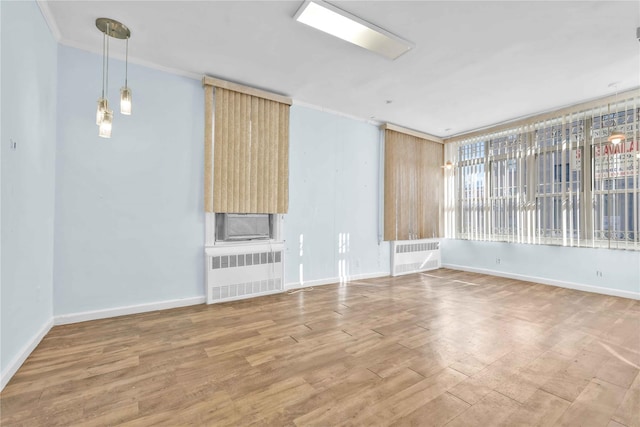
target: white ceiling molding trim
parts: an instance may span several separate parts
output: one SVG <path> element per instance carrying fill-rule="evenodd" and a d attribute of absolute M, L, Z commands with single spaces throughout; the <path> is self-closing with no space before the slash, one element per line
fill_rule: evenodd
<path fill-rule="evenodd" d="M 442 144 L 444 143 L 443 138 L 439 137 L 429 134 L 411 129 L 389 123 L 386 123 L 381 126 L 381 130 L 390 130 L 409 135 L 419 138 L 424 139 Z"/>
<path fill-rule="evenodd" d="M 202 79 L 202 75 L 197 73 L 175 68 L 163 66 L 156 63 L 129 56 L 128 60 L 129 64 L 135 64 L 159 71 L 200 81 Z M 86 44 L 64 39 L 58 41 L 61 45 L 73 48 L 98 55 L 102 55 L 101 51 L 96 49 L 87 47 Z M 110 58 L 125 62 L 125 54 L 116 52 L 110 52 Z"/>
<path fill-rule="evenodd" d="M 383 122 L 377 120 L 372 118 L 361 117 L 342 112 L 324 107 L 314 104 L 294 99 L 292 101 L 292 105 L 297 106 L 303 107 L 319 111 L 338 116 L 374 125 L 374 126 L 379 127 Z"/>
<path fill-rule="evenodd" d="M 153 1 L 153 9 L 145 1 L 55 1 L 37 0 L 52 32 L 60 44 L 99 54 L 100 38 L 93 24 L 97 16 L 111 16 L 139 30 L 134 34 L 135 50 L 130 52 L 131 63 L 199 80 L 204 75 L 210 74 L 291 95 L 299 105 L 322 106 L 322 111 L 340 112 L 344 117 L 368 118 L 449 138 L 499 123 L 610 94 L 609 82 L 617 81 L 619 92 L 637 87 L 640 69 L 637 32 L 640 2 L 593 2 L 391 1 L 358 1 L 330 0 L 337 7 L 345 6 L 354 15 L 384 28 L 399 29 L 416 47 L 396 61 L 391 61 L 345 42 L 333 42 L 333 37 L 300 24 L 292 18 L 303 1 Z M 125 49 L 113 52 L 119 60 Z M 167 23 L 171 23 L 171 35 L 166 34 Z"/>
<path fill-rule="evenodd" d="M 511 128 L 530 123 L 554 118 L 560 116 L 599 107 L 608 103 L 614 103 L 640 95 L 640 86 L 620 93 L 590 99 L 577 103 L 563 106 L 525 116 L 515 118 L 491 125 L 454 135 L 444 138 L 444 144 L 459 141 L 457 140 L 467 139 L 480 134 L 498 132 L 504 129 Z"/>
<path fill-rule="evenodd" d="M 46 23 L 52 34 L 55 40 L 59 43 L 61 39 L 61 33 L 54 17 L 49 7 L 49 1 L 37 0 L 36 2 Z"/>
<path fill-rule="evenodd" d="M 50 2 L 45 0 L 35 0 L 47 25 L 56 42 L 62 45 L 98 55 L 102 55 L 101 50 L 93 47 L 89 47 L 86 43 L 76 41 L 63 38 L 49 5 Z M 163 66 L 153 62 L 137 59 L 133 57 L 129 57 L 128 62 L 156 70 L 196 80 L 201 80 L 201 74 L 181 69 L 171 67 Z M 113 52 L 110 57 L 118 60 L 125 61 L 125 55 L 118 52 Z"/>

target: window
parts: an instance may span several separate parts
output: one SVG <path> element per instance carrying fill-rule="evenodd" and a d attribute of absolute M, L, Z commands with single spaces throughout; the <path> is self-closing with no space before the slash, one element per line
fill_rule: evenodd
<path fill-rule="evenodd" d="M 383 126 L 385 136 L 384 175 L 384 240 L 390 241 L 442 237 L 440 222 L 442 199 L 442 182 L 443 144 L 429 139 L 425 136 L 406 133 L 403 129 L 388 124 Z"/>
<path fill-rule="evenodd" d="M 283 96 L 205 76 L 203 80 L 205 91 L 205 211 L 220 213 L 263 213 L 267 214 L 286 213 L 288 209 L 289 111 L 291 100 Z"/>
<path fill-rule="evenodd" d="M 593 138 L 591 148 L 592 166 L 591 170 L 594 218 L 593 223 L 593 239 L 599 246 L 609 242 L 611 247 L 627 249 L 634 247 L 638 249 L 639 205 L 640 188 L 639 184 L 640 164 L 640 150 L 638 146 L 638 124 L 640 120 L 640 108 L 635 107 L 612 113 L 594 115 L 592 128 Z M 615 145 L 608 142 L 607 138 L 613 130 L 636 136 Z"/>
<path fill-rule="evenodd" d="M 491 232 L 494 237 L 501 240 L 510 241 L 514 240 L 521 230 L 520 226 L 522 206 L 527 197 L 526 188 L 526 163 L 522 158 L 522 142 L 520 133 L 509 133 L 492 137 L 489 142 L 489 159 L 490 167 L 488 175 L 491 185 L 490 202 Z"/>
<path fill-rule="evenodd" d="M 458 194 L 457 202 L 459 223 L 458 228 L 460 233 L 463 238 L 474 239 L 479 239 L 486 234 L 485 221 L 485 199 L 486 195 L 485 191 L 486 185 L 485 162 L 486 153 L 485 150 L 486 144 L 484 140 L 480 140 L 459 146 L 459 156 L 460 162 L 458 167 L 459 173 L 459 179 L 456 186 Z"/>
<path fill-rule="evenodd" d="M 499 132 L 479 134 L 447 144 L 447 157 L 454 161 L 455 167 L 445 183 L 448 210 L 445 214 L 447 237 L 466 239 L 561 245 L 640 249 L 639 221 L 640 211 L 640 148 L 638 144 L 640 116 L 639 98 L 632 96 L 620 102 L 593 104 L 581 111 L 577 108 L 564 114 L 546 114 L 543 120 L 521 121 L 518 126 L 503 126 Z M 617 145 L 606 139 L 613 131 L 625 133 L 626 139 Z"/>
<path fill-rule="evenodd" d="M 569 122 L 550 124 L 534 131 L 534 145 L 536 152 L 532 159 L 535 172 L 535 195 L 536 241 L 541 243 L 571 245 L 583 238 L 580 234 L 581 224 L 580 211 L 582 188 L 582 153 L 585 142 L 585 126 L 583 117 Z"/>

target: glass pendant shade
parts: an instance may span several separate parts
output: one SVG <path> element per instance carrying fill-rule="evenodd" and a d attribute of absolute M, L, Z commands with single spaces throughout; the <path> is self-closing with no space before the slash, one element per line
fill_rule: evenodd
<path fill-rule="evenodd" d="M 108 103 L 107 99 L 100 97 L 97 102 L 96 120 L 96 124 L 99 125 L 102 123 L 104 112 L 108 110 Z"/>
<path fill-rule="evenodd" d="M 132 96 L 131 89 L 127 87 L 122 87 L 120 91 L 121 96 L 120 101 L 120 109 L 121 114 L 126 115 L 131 115 L 132 100 Z"/>
<path fill-rule="evenodd" d="M 103 118 L 100 124 L 99 131 L 99 136 L 105 138 L 110 138 L 112 130 L 113 110 L 106 110 L 103 114 Z"/>

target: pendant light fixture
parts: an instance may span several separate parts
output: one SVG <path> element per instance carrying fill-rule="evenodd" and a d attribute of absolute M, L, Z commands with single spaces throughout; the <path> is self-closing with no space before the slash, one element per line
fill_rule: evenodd
<path fill-rule="evenodd" d="M 106 33 L 103 33 L 103 43 L 102 48 L 103 52 L 102 59 L 102 84 L 101 88 L 102 90 L 101 95 L 97 102 L 96 123 L 99 127 L 102 122 L 104 113 L 108 108 L 108 102 L 105 96 L 105 69 L 106 39 Z"/>
<path fill-rule="evenodd" d="M 626 136 L 624 132 L 614 129 L 607 138 L 608 142 L 612 143 L 613 145 L 617 145 L 626 139 Z M 618 96 L 618 82 L 612 83 L 608 86 L 613 86 L 616 88 L 615 103 L 616 107 L 616 111 L 614 114 L 613 123 L 615 127 L 616 123 L 617 110 Z M 625 113 L 623 112 L 622 120 L 624 125 L 626 120 Z M 609 114 L 610 112 L 610 103 L 609 105 Z"/>
<path fill-rule="evenodd" d="M 615 145 L 616 145 L 625 140 L 626 137 L 623 133 L 618 131 L 614 131 L 608 138 L 608 141 Z"/>
<path fill-rule="evenodd" d="M 109 36 L 109 31 L 111 27 L 111 22 L 106 22 L 106 31 L 103 37 L 105 40 L 103 52 L 103 84 L 102 97 L 99 101 L 98 111 L 99 119 L 99 136 L 105 138 L 111 138 L 113 111 L 108 108 L 108 101 L 106 97 L 108 93 L 108 82 L 109 60 Z M 102 101 L 105 105 L 99 105 Z"/>
<path fill-rule="evenodd" d="M 131 111 L 132 97 L 131 90 L 128 86 L 128 44 L 129 38 L 127 38 L 126 41 L 125 67 L 125 86 L 121 88 L 120 93 L 120 102 L 121 114 L 126 115 L 131 115 Z"/>
<path fill-rule="evenodd" d="M 126 40 L 125 73 L 125 85 L 121 90 L 121 114 L 126 115 L 131 115 L 131 91 L 128 85 L 128 43 L 131 33 L 129 29 L 123 24 L 115 20 L 108 18 L 98 18 L 95 23 L 96 27 L 103 33 L 103 56 L 102 79 L 102 93 L 97 102 L 96 123 L 99 127 L 99 137 L 111 138 L 113 118 L 113 110 L 109 109 L 108 98 L 109 58 L 109 39 L 112 38 Z"/>

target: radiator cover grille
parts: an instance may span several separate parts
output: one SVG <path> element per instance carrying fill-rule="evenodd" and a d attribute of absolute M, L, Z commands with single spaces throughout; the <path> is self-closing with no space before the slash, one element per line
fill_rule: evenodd
<path fill-rule="evenodd" d="M 280 263 L 282 258 L 282 251 L 278 251 L 276 252 L 262 252 L 242 254 L 235 254 L 211 256 L 211 269 L 228 268 L 232 268 L 265 264 Z"/>
<path fill-rule="evenodd" d="M 441 267 L 440 248 L 439 250 L 440 241 L 435 239 L 426 239 L 422 240 L 398 241 L 392 241 L 391 260 L 391 275 L 395 276 L 436 269 Z"/>
<path fill-rule="evenodd" d="M 283 269 L 283 244 L 263 244 L 252 245 L 224 245 L 206 248 L 207 278 L 207 304 L 248 298 L 280 292 L 284 290 Z"/>

